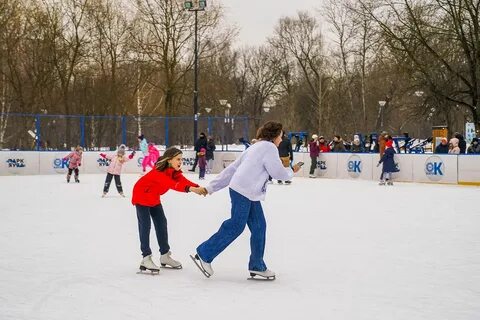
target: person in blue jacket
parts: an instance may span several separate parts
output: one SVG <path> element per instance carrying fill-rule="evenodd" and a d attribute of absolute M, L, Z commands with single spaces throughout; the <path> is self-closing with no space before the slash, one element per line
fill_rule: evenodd
<path fill-rule="evenodd" d="M 394 160 L 395 151 L 393 147 L 393 140 L 388 139 L 385 144 L 386 149 L 377 166 L 383 163 L 383 167 L 379 185 L 393 185 L 392 177 L 392 173 L 399 171 Z"/>

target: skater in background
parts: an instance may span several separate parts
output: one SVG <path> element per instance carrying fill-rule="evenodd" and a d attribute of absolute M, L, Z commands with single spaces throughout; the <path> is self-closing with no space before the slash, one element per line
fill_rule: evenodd
<path fill-rule="evenodd" d="M 68 170 L 67 177 L 67 183 L 71 182 L 70 181 L 71 175 L 73 171 L 74 173 L 74 178 L 76 183 L 79 183 L 79 167 L 81 166 L 83 150 L 81 146 L 77 146 L 74 151 L 69 154 L 65 157 L 64 156 L 63 160 L 69 160 Z"/>
<path fill-rule="evenodd" d="M 145 134 L 140 134 L 138 137 L 139 145 L 139 149 L 143 154 L 145 157 L 148 153 L 148 144 L 147 140 L 144 135 Z"/>
<path fill-rule="evenodd" d="M 459 141 L 459 139 L 457 138 L 452 138 L 451 140 L 450 138 L 449 154 L 460 154 Z"/>
<path fill-rule="evenodd" d="M 189 171 L 192 172 L 194 172 L 196 168 L 198 161 L 198 155 L 197 155 L 201 148 L 207 148 L 207 141 L 205 133 L 201 132 L 198 139 L 195 142 L 194 146 L 194 150 L 196 155 L 193 166 L 192 167 Z"/>
<path fill-rule="evenodd" d="M 392 177 L 392 173 L 398 172 L 399 171 L 396 166 L 394 159 L 395 151 L 393 147 L 393 140 L 390 139 L 385 142 L 385 148 L 384 153 L 377 165 L 378 166 L 383 163 L 382 172 L 380 179 L 379 185 L 393 185 Z"/>
<path fill-rule="evenodd" d="M 204 180 L 205 178 L 205 174 L 207 165 L 206 154 L 206 150 L 205 148 L 201 148 L 199 153 L 198 154 L 198 158 L 199 174 L 199 178 L 200 180 Z"/>
<path fill-rule="evenodd" d="M 210 277 L 214 273 L 210 263 L 241 234 L 247 225 L 251 232 L 250 244 L 251 250 L 250 261 L 248 266 L 251 276 L 259 276 L 269 279 L 275 279 L 275 273 L 268 269 L 263 259 L 265 247 L 266 223 L 261 203 L 265 198 L 268 178 L 270 174 L 274 179 L 285 180 L 291 180 L 293 173 L 300 171 L 300 166 L 296 165 L 291 168 L 285 168 L 279 158 L 277 146 L 282 142 L 282 124 L 274 121 L 268 121 L 257 131 L 257 142 L 243 152 L 239 158 L 225 169 L 203 189 L 204 194 L 212 194 L 228 186 L 232 205 L 231 212 L 231 218 L 223 222 L 219 230 L 206 241 L 199 245 L 196 250 L 196 254 L 191 257 L 206 276 Z"/>
<path fill-rule="evenodd" d="M 141 249 L 143 258 L 140 265 L 141 270 L 159 271 L 159 267 L 153 262 L 149 239 L 152 219 L 154 225 L 160 252 L 160 265 L 165 266 L 178 269 L 182 268 L 181 262 L 172 259 L 168 239 L 167 223 L 160 196 L 164 194 L 171 189 L 180 192 L 202 194 L 202 188 L 184 177 L 181 170 L 182 162 L 182 151 L 173 147 L 166 150 L 156 163 L 155 168 L 140 178 L 133 187 L 132 203 L 136 208 Z"/>
<path fill-rule="evenodd" d="M 208 139 L 206 150 L 206 155 L 207 165 L 206 172 L 207 174 L 211 174 L 213 169 L 214 155 L 216 148 L 215 141 L 214 143 L 213 137 L 209 136 Z"/>
<path fill-rule="evenodd" d="M 148 161 L 147 157 L 148 155 L 148 144 L 147 140 L 144 135 L 145 134 L 140 134 L 138 137 L 139 145 L 139 149 L 142 153 L 143 154 L 142 167 L 142 172 L 145 173 L 146 169 L 146 161 Z M 144 164 L 145 162 L 145 166 Z"/>
<path fill-rule="evenodd" d="M 441 137 L 441 142 L 435 149 L 435 153 L 438 154 L 448 154 L 449 152 L 449 146 L 447 138 L 443 137 L 442 139 Z"/>
<path fill-rule="evenodd" d="M 301 147 L 302 147 L 303 142 L 302 138 L 298 135 L 295 135 L 296 141 L 295 148 L 295 152 L 299 152 Z"/>
<path fill-rule="evenodd" d="M 316 178 L 315 174 L 315 170 L 317 167 L 317 159 L 319 155 L 320 151 L 319 146 L 318 135 L 314 134 L 313 133 L 312 138 L 312 139 L 309 143 L 309 150 L 311 161 L 311 165 L 309 175 L 310 178 Z"/>
<path fill-rule="evenodd" d="M 278 153 L 284 167 L 286 168 L 290 167 L 290 165 L 293 160 L 293 154 L 292 145 L 290 141 L 287 137 L 285 133 L 283 133 L 282 139 L 279 145 L 278 146 Z M 284 182 L 287 183 L 285 184 L 290 184 L 292 180 L 288 180 Z M 276 181 L 280 184 L 284 183 L 283 182 L 282 180 L 281 180 Z"/>
<path fill-rule="evenodd" d="M 105 180 L 103 192 L 102 197 L 105 197 L 109 190 L 110 185 L 113 178 L 115 179 L 115 183 L 118 193 L 124 198 L 123 188 L 121 183 L 120 176 L 122 170 L 123 164 L 132 159 L 135 154 L 135 150 L 128 156 L 126 156 L 126 146 L 122 144 L 119 147 L 115 155 L 108 155 L 103 153 L 99 153 L 102 158 L 110 160 L 110 163 L 107 169 L 107 175 Z"/>
<path fill-rule="evenodd" d="M 159 150 L 155 147 L 154 143 L 148 143 L 148 147 L 147 148 L 148 152 L 146 156 L 144 156 L 142 163 L 142 168 L 143 172 L 146 172 L 146 167 L 154 168 L 155 164 L 158 159 L 160 155 L 160 154 Z"/>

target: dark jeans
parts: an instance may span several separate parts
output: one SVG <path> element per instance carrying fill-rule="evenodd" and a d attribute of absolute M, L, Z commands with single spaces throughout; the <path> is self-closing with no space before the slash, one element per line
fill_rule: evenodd
<path fill-rule="evenodd" d="M 162 205 L 160 203 L 159 205 L 152 207 L 136 205 L 139 232 L 142 255 L 144 257 L 152 254 L 150 247 L 150 238 L 151 220 L 153 220 L 158 244 L 160 249 L 160 254 L 166 254 L 170 249 L 168 242 L 167 220 L 164 213 Z"/>
<path fill-rule="evenodd" d="M 113 177 L 115 178 L 115 184 L 118 192 L 120 193 L 124 192 L 123 191 L 120 179 L 120 175 L 114 175 L 110 173 L 107 173 L 107 174 L 104 186 L 103 192 L 107 193 L 109 190 L 110 185 Z"/>
<path fill-rule="evenodd" d="M 311 162 L 310 173 L 308 174 L 313 175 L 315 171 L 315 170 L 317 167 L 317 157 L 310 156 L 311 160 Z"/>
<path fill-rule="evenodd" d="M 79 169 L 77 168 L 73 169 L 70 168 L 69 167 L 68 172 L 69 177 L 72 173 L 73 172 L 74 172 L 76 177 L 77 176 L 79 175 Z"/>
<path fill-rule="evenodd" d="M 197 152 L 199 151 L 195 151 L 195 153 L 196 153 L 194 162 L 193 167 L 189 170 L 191 171 L 195 171 L 196 167 L 198 163 L 198 156 Z"/>
<path fill-rule="evenodd" d="M 199 178 L 204 178 L 205 176 L 206 168 L 200 168 L 199 171 Z"/>
<path fill-rule="evenodd" d="M 252 201 L 230 188 L 230 195 L 232 204 L 231 213 L 231 218 L 223 222 L 219 230 L 206 241 L 197 247 L 197 252 L 202 260 L 209 263 L 236 239 L 244 230 L 247 224 L 251 232 L 250 242 L 251 252 L 249 264 L 249 270 L 261 271 L 265 271 L 267 268 L 263 259 L 265 247 L 266 231 L 266 223 L 262 207 L 260 201 Z"/>

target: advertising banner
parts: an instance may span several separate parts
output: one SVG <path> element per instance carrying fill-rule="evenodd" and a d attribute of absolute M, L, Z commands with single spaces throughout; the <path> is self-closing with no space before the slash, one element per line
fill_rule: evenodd
<path fill-rule="evenodd" d="M 423 154 L 425 155 L 416 155 L 413 159 L 413 167 L 414 169 L 413 174 L 414 182 L 448 183 L 457 183 L 457 155 Z"/>
<path fill-rule="evenodd" d="M 39 152 L 19 151 L 14 151 L 10 152 L 0 152 L 0 175 L 27 175 L 38 174 L 39 170 Z"/>
<path fill-rule="evenodd" d="M 373 177 L 372 167 L 372 163 L 373 159 L 371 154 L 351 153 L 337 153 L 337 178 L 344 179 L 362 179 L 371 180 Z"/>
<path fill-rule="evenodd" d="M 39 174 L 55 174 L 66 175 L 68 171 L 69 159 L 64 160 L 64 157 L 68 155 L 68 152 L 39 152 Z"/>
<path fill-rule="evenodd" d="M 328 178 L 336 178 L 337 174 L 337 169 L 338 153 L 320 153 L 317 159 L 317 164 L 315 174 L 317 177 Z M 308 163 L 307 167 L 310 168 L 311 159 L 308 153 L 307 155 L 308 159 L 307 161 Z"/>
<path fill-rule="evenodd" d="M 480 185 L 480 155 L 459 155 L 458 158 L 458 183 L 463 184 L 467 184 Z"/>

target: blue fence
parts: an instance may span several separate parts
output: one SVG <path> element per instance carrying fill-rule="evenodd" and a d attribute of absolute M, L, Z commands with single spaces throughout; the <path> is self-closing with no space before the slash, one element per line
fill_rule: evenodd
<path fill-rule="evenodd" d="M 0 129 L 4 131 L 3 139 L 0 143 L 0 148 L 14 150 L 68 150 L 73 146 L 80 145 L 87 150 L 99 148 L 114 148 L 122 143 L 128 146 L 133 146 L 138 143 L 137 138 L 139 132 L 143 133 L 149 142 L 167 146 L 176 145 L 188 146 L 193 144 L 193 135 L 194 117 L 139 117 L 135 116 L 63 115 L 11 113 L 3 113 Z M 241 116 L 229 117 L 200 117 L 198 119 L 198 133 L 202 132 L 213 137 L 217 144 L 229 144 L 237 141 L 242 137 L 248 141 L 252 127 L 248 117 Z"/>

